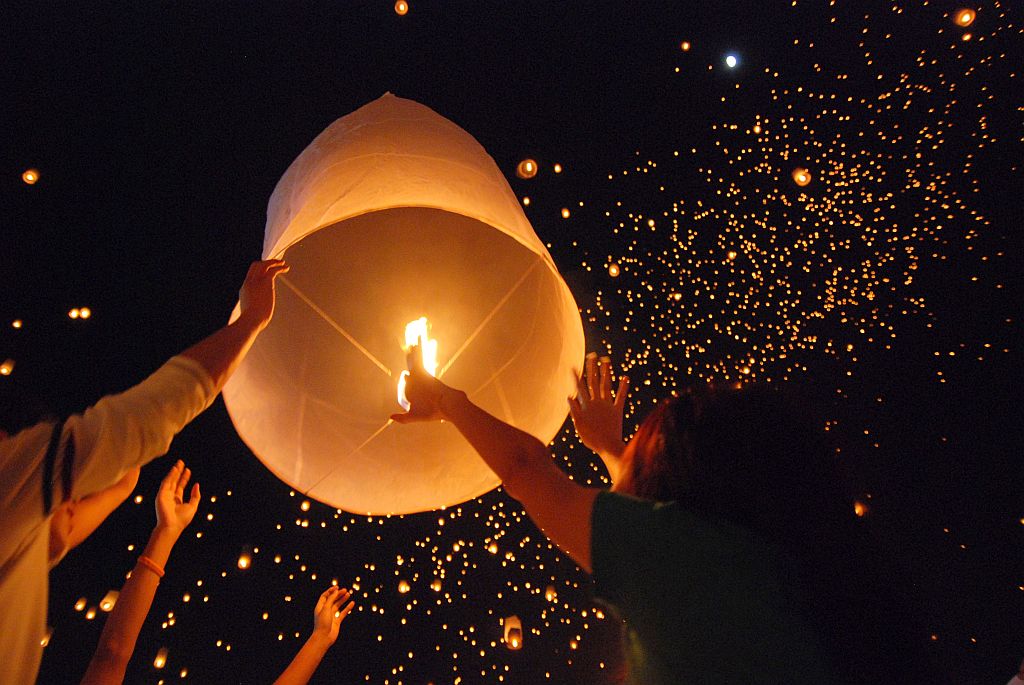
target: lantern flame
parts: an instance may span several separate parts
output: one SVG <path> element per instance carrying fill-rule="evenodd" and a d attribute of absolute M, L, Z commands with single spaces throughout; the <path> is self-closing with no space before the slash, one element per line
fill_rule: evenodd
<path fill-rule="evenodd" d="M 955 22 L 960 26 L 965 27 L 970 26 L 974 21 L 976 17 L 976 13 L 975 10 L 968 8 L 960 9 L 956 14 Z"/>
<path fill-rule="evenodd" d="M 422 317 L 408 323 L 405 329 L 405 348 L 406 352 L 415 345 L 419 345 L 423 366 L 427 373 L 436 378 L 438 364 L 437 359 L 437 340 L 429 338 L 429 323 L 426 317 Z M 411 406 L 406 397 L 405 390 L 407 379 L 409 375 L 408 371 L 403 371 L 399 379 L 397 395 L 399 405 L 408 412 Z"/>

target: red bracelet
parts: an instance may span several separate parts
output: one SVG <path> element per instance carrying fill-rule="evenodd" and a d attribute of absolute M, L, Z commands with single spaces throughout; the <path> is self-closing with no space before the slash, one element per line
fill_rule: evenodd
<path fill-rule="evenodd" d="M 151 559 L 143 555 L 138 558 L 137 564 L 141 565 L 156 574 L 158 578 L 162 578 L 165 574 L 164 570 Z"/>

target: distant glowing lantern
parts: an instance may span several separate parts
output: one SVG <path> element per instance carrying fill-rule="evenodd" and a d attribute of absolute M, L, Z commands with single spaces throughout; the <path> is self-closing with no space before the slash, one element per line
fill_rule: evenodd
<path fill-rule="evenodd" d="M 730 54 L 726 56 L 725 61 L 726 66 L 730 68 L 730 69 L 735 68 L 738 64 L 738 58 L 735 54 Z"/>
<path fill-rule="evenodd" d="M 160 648 L 157 653 L 154 659 L 153 663 L 153 667 L 157 669 L 162 669 L 166 665 L 168 652 L 168 648 Z"/>
<path fill-rule="evenodd" d="M 730 261 L 735 260 L 737 256 L 737 252 L 732 250 L 729 250 L 726 255 L 728 260 Z"/>
<path fill-rule="evenodd" d="M 758 134 L 760 134 L 762 130 L 762 127 L 758 124 L 757 124 L 753 126 L 753 133 Z"/>
<path fill-rule="evenodd" d="M 810 184 L 812 176 L 808 169 L 802 167 L 798 167 L 793 170 L 792 175 L 793 181 L 799 186 L 804 187 Z"/>
<path fill-rule="evenodd" d="M 119 596 L 119 591 L 113 590 L 109 590 L 105 595 L 100 602 L 99 607 L 103 612 L 109 613 L 115 606 Z"/>
<path fill-rule="evenodd" d="M 535 160 L 527 158 L 519 162 L 516 168 L 516 174 L 519 178 L 528 179 L 535 177 L 538 170 L 538 166 Z"/>
<path fill-rule="evenodd" d="M 407 14 L 409 10 L 409 4 L 404 0 L 398 0 L 394 6 L 394 10 L 398 15 L 403 16 Z"/>
<path fill-rule="evenodd" d="M 87 620 L 91 620 L 95 618 L 96 614 L 96 607 L 89 607 L 85 613 L 85 617 Z"/>
<path fill-rule="evenodd" d="M 76 602 L 74 606 L 75 611 L 81 612 L 85 609 L 87 602 L 86 597 L 80 597 Z"/>
<path fill-rule="evenodd" d="M 955 15 L 955 23 L 963 28 L 969 26 L 976 20 L 976 11 L 969 8 L 964 8 L 957 11 Z"/>
<path fill-rule="evenodd" d="M 80 311 L 78 308 L 74 308 L 68 311 L 68 317 L 72 319 L 78 319 L 80 315 Z"/>
<path fill-rule="evenodd" d="M 237 561 L 237 567 L 241 570 L 246 570 L 251 567 L 252 560 L 249 552 L 246 548 L 240 554 Z"/>
<path fill-rule="evenodd" d="M 53 630 L 52 626 L 47 626 L 46 630 L 44 634 L 40 640 L 40 645 L 43 647 L 49 646 L 48 645 L 52 636 Z"/>
<path fill-rule="evenodd" d="M 440 592 L 442 588 L 442 582 L 438 579 L 434 579 L 431 583 L 430 588 L 435 592 Z"/>
<path fill-rule="evenodd" d="M 300 510 L 304 512 L 306 512 L 310 510 L 311 504 L 309 500 L 303 500 L 300 505 Z"/>
<path fill-rule="evenodd" d="M 854 512 L 857 517 L 863 517 L 867 515 L 870 510 L 869 506 L 865 503 L 859 500 L 854 502 Z"/>
<path fill-rule="evenodd" d="M 545 599 L 550 602 L 554 601 L 557 597 L 557 593 L 553 585 L 548 585 L 545 591 Z"/>
<path fill-rule="evenodd" d="M 91 315 L 91 309 L 87 307 L 83 307 L 79 309 L 79 317 L 83 319 L 88 319 Z"/>
<path fill-rule="evenodd" d="M 970 32 L 966 32 L 961 37 L 962 41 L 967 42 L 971 40 L 972 40 L 973 36 Z"/>
<path fill-rule="evenodd" d="M 21 329 L 23 326 L 23 321 L 19 319 L 15 319 L 11 324 L 13 328 L 17 329 Z"/>
<path fill-rule="evenodd" d="M 262 256 L 285 258 L 292 269 L 280 281 L 275 315 L 224 389 L 224 399 L 237 433 L 270 470 L 298 492 L 336 508 L 363 514 L 405 514 L 451 506 L 486 493 L 500 482 L 450 422 L 398 425 L 388 419 L 396 410 L 396 385 L 406 365 L 403 332 L 408 322 L 425 317 L 439 342 L 436 377 L 468 393 L 473 402 L 546 443 L 558 433 L 568 412 L 564 398 L 574 392 L 573 369 L 580 367 L 584 354 L 583 328 L 576 302 L 497 165 L 471 135 L 423 105 L 388 94 L 330 125 L 288 168 L 270 199 Z"/>
<path fill-rule="evenodd" d="M 15 367 L 15 360 L 8 358 L 0 365 L 0 375 L 7 376 L 11 375 Z"/>
<path fill-rule="evenodd" d="M 567 208 L 563 208 L 561 211 L 561 215 L 563 219 L 568 219 L 570 216 L 570 210 Z"/>
<path fill-rule="evenodd" d="M 553 172 L 557 174 L 562 172 L 563 168 L 561 164 L 557 163 L 553 165 Z"/>
<path fill-rule="evenodd" d="M 409 583 L 405 580 L 401 580 L 398 585 L 398 592 L 401 594 L 405 594 L 409 592 L 411 588 Z"/>
<path fill-rule="evenodd" d="M 520 619 L 516 615 L 512 615 L 505 618 L 503 622 L 504 626 L 504 640 L 509 650 L 517 650 L 521 649 L 523 640 L 523 633 Z"/>
<path fill-rule="evenodd" d="M 40 175 L 38 169 L 31 168 L 24 171 L 21 176 L 23 182 L 29 185 L 34 185 L 39 179 Z"/>
<path fill-rule="evenodd" d="M 681 50 L 685 52 L 688 52 L 691 48 L 692 47 L 690 41 L 682 41 L 680 45 Z"/>
<path fill-rule="evenodd" d="M 607 269 L 609 276 L 614 277 L 618 277 L 620 274 L 620 269 L 619 265 L 615 263 L 612 263 L 608 265 Z"/>

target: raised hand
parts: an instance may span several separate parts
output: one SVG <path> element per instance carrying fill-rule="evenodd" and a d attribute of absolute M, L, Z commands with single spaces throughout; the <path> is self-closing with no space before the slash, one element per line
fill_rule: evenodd
<path fill-rule="evenodd" d="M 183 461 L 178 460 L 161 483 L 156 497 L 155 504 L 157 520 L 157 527 L 179 532 L 189 525 L 197 511 L 201 496 L 198 482 L 192 485 L 189 501 L 184 500 L 185 489 L 191 476 L 191 471 L 184 465 Z"/>
<path fill-rule="evenodd" d="M 437 379 L 430 375 L 425 369 L 423 363 L 420 345 L 412 345 L 407 352 L 408 370 L 405 374 L 405 396 L 410 405 L 409 410 L 405 413 L 392 414 L 390 418 L 399 423 L 409 423 L 430 421 L 442 419 L 441 406 L 441 398 L 447 387 Z"/>
<path fill-rule="evenodd" d="M 586 446 L 605 459 L 619 459 L 625 447 L 622 438 L 623 413 L 629 386 L 629 377 L 624 375 L 620 377 L 617 391 L 613 396 L 611 389 L 611 363 L 608 357 L 599 358 L 592 352 L 586 356 L 586 371 L 578 380 L 578 395 L 569 399 L 570 412 L 579 438 Z"/>
<path fill-rule="evenodd" d="M 332 585 L 320 595 L 314 610 L 314 634 L 327 639 L 330 644 L 334 643 L 338 636 L 340 624 L 351 611 L 355 604 L 350 602 L 351 594 L 349 590 Z"/>
<path fill-rule="evenodd" d="M 241 317 L 251 321 L 257 328 L 262 329 L 268 324 L 273 315 L 275 304 L 275 283 L 277 276 L 288 271 L 290 267 L 282 260 L 273 259 L 253 262 L 250 266 L 245 280 L 240 290 L 239 297 Z"/>

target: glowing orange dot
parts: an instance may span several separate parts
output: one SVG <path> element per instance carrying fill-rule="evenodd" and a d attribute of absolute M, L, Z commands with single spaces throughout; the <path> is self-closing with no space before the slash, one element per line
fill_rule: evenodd
<path fill-rule="evenodd" d="M 300 509 L 305 512 L 309 510 L 311 505 L 311 503 L 307 500 L 303 500 L 300 505 Z"/>
<path fill-rule="evenodd" d="M 519 178 L 527 179 L 535 177 L 538 170 L 538 166 L 535 160 L 527 158 L 519 162 L 516 169 L 516 173 Z"/>
<path fill-rule="evenodd" d="M 615 263 L 611 263 L 608 267 L 608 272 L 609 276 L 614 277 L 618 277 L 620 274 L 620 269 L 619 265 Z"/>
<path fill-rule="evenodd" d="M 168 650 L 165 648 L 161 648 L 157 653 L 153 663 L 154 668 L 158 669 L 162 669 L 166 665 Z"/>
<path fill-rule="evenodd" d="M 409 583 L 404 580 L 399 581 L 398 589 L 399 593 L 404 594 L 409 592 L 411 588 Z"/>
<path fill-rule="evenodd" d="M 398 0 L 395 4 L 394 9 L 397 15 L 403 16 L 408 13 L 409 9 L 408 3 L 404 0 Z"/>
<path fill-rule="evenodd" d="M 864 517 L 869 513 L 869 509 L 868 505 L 860 501 L 854 501 L 854 512 L 857 517 Z"/>
<path fill-rule="evenodd" d="M 727 254 L 727 259 L 731 261 L 736 259 L 737 255 L 737 251 L 728 251 Z"/>
<path fill-rule="evenodd" d="M 40 174 L 37 169 L 32 168 L 26 170 L 22 173 L 21 177 L 24 183 L 31 185 L 35 184 L 39 179 Z"/>
<path fill-rule="evenodd" d="M 691 43 L 688 41 L 683 41 L 680 45 L 681 50 L 685 52 L 689 51 L 691 48 Z"/>
<path fill-rule="evenodd" d="M 68 314 L 69 318 L 74 319 L 75 319 L 79 318 L 80 314 L 80 310 L 78 308 L 74 308 L 70 310 L 69 310 Z"/>
<path fill-rule="evenodd" d="M 558 163 L 554 164 L 553 169 L 554 173 L 561 173 L 563 168 L 561 164 Z"/>
<path fill-rule="evenodd" d="M 566 219 L 570 217 L 570 212 L 568 208 L 563 208 L 561 211 L 561 215 L 563 219 Z"/>
<path fill-rule="evenodd" d="M 248 552 L 244 552 L 238 557 L 237 565 L 239 569 L 244 570 L 248 569 L 251 565 L 251 557 Z"/>
<path fill-rule="evenodd" d="M 974 21 L 976 17 L 976 11 L 969 8 L 963 8 L 965 9 L 958 10 L 955 16 L 955 23 L 962 27 L 970 26 Z"/>
<path fill-rule="evenodd" d="M 812 176 L 808 169 L 800 167 L 797 168 L 792 171 L 792 178 L 797 185 L 803 187 L 808 185 L 812 181 Z"/>
<path fill-rule="evenodd" d="M 964 33 L 962 37 L 962 41 L 966 42 L 972 40 L 973 36 L 971 33 L 967 32 L 968 33 Z"/>
<path fill-rule="evenodd" d="M 752 129 L 755 134 L 760 134 L 762 129 L 760 125 L 754 125 L 753 129 Z"/>
<path fill-rule="evenodd" d="M 13 359 L 6 359 L 0 366 L 0 375 L 4 376 L 8 376 L 12 373 L 14 369 L 15 363 Z"/>
<path fill-rule="evenodd" d="M 18 329 L 22 328 L 23 324 L 22 320 L 18 319 L 15 320 L 11 322 L 13 323 L 11 324 L 13 328 Z"/>
<path fill-rule="evenodd" d="M 91 309 L 87 307 L 83 307 L 79 309 L 79 317 L 83 319 L 88 319 L 91 315 Z"/>
<path fill-rule="evenodd" d="M 529 206 L 531 202 L 530 197 L 526 196 L 522 198 L 522 202 L 524 206 Z"/>

